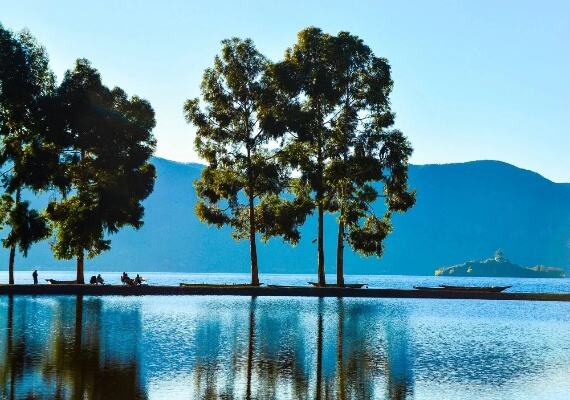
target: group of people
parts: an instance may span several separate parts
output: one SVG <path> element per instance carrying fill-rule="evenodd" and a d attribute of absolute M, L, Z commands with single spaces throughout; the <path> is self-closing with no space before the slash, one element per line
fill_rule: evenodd
<path fill-rule="evenodd" d="M 145 279 L 138 274 L 136 276 L 134 279 L 130 278 L 126 272 L 122 272 L 121 281 L 123 284 L 127 284 L 132 286 L 137 285 L 142 285 Z M 90 279 L 90 284 L 95 285 L 104 285 L 105 283 L 104 279 L 102 278 L 101 274 L 96 275 L 98 276 L 93 275 Z M 34 270 L 32 274 L 34 285 L 38 285 L 38 271 Z"/>
<path fill-rule="evenodd" d="M 105 285 L 104 280 L 101 275 L 101 274 L 96 275 L 98 276 L 93 275 L 90 279 L 90 284 L 101 285 Z"/>
<path fill-rule="evenodd" d="M 130 278 L 126 272 L 123 272 L 122 276 L 121 277 L 121 281 L 123 284 L 127 284 L 132 286 L 137 285 L 142 285 L 142 283 L 146 280 L 138 274 L 136 276 L 134 279 Z"/>

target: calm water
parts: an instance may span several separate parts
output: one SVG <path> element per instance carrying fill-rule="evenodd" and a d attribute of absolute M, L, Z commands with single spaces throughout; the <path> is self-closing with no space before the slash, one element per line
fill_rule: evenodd
<path fill-rule="evenodd" d="M 570 393 L 570 303 L 513 302 L 389 299 L 248 298 L 242 297 L 80 297 L 0 296 L 0 348 L 6 349 L 0 357 L 0 398 L 23 398 L 168 399 L 327 399 L 567 399 Z"/>

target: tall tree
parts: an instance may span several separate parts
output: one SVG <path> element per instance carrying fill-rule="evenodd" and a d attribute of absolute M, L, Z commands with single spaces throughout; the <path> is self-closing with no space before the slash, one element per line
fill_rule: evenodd
<path fill-rule="evenodd" d="M 217 226 L 230 225 L 233 229 L 232 235 L 237 239 L 248 239 L 250 245 L 251 285 L 259 285 L 257 247 L 256 235 L 261 232 L 263 242 L 273 236 L 281 236 L 287 241 L 295 243 L 299 240 L 298 225 L 304 221 L 304 196 L 297 196 L 294 201 L 281 200 L 280 195 L 290 184 L 288 173 L 279 161 L 279 155 L 274 145 L 281 132 L 272 116 L 271 106 L 274 96 L 263 78 L 269 62 L 256 49 L 251 40 L 233 39 L 223 40 L 221 54 L 215 57 L 214 66 L 205 71 L 201 86 L 204 108 L 200 108 L 200 99 L 192 99 L 185 102 L 184 110 L 188 122 L 196 126 L 195 149 L 207 163 L 200 178 L 195 184 L 199 200 L 196 209 L 197 216 L 203 221 Z"/>
<path fill-rule="evenodd" d="M 62 127 L 62 132 L 54 132 L 60 155 L 58 170 L 53 176 L 63 176 L 61 187 L 61 199 L 51 200 L 46 211 L 57 231 L 56 240 L 52 247 L 57 258 L 77 260 L 77 283 L 84 283 L 84 264 L 85 252 L 90 259 L 111 247 L 109 236 L 128 224 L 138 230 L 143 224 L 144 206 L 140 203 L 152 192 L 155 179 L 155 168 L 149 161 L 154 151 L 156 143 L 152 131 L 155 125 L 154 111 L 147 101 L 136 96 L 130 97 L 120 88 L 110 89 L 103 85 L 99 74 L 86 59 L 78 59 L 73 70 L 67 71 L 57 93 L 59 121 L 57 125 Z"/>
<path fill-rule="evenodd" d="M 325 285 L 324 229 L 324 213 L 328 210 L 324 171 L 331 158 L 330 152 L 332 129 L 340 96 L 340 90 L 335 84 L 335 72 L 333 67 L 335 58 L 333 37 L 324 33 L 319 29 L 311 27 L 299 32 L 297 43 L 285 52 L 285 60 L 273 66 L 271 76 L 281 92 L 290 99 L 286 107 L 280 107 L 284 114 L 281 119 L 286 125 L 292 138 L 285 147 L 284 152 L 291 166 L 300 172 L 302 181 L 311 189 L 313 205 L 317 210 L 318 217 L 317 234 L 317 264 L 319 285 Z"/>
<path fill-rule="evenodd" d="M 386 60 L 374 56 L 371 50 L 358 38 L 344 31 L 333 37 L 317 28 L 311 27 L 299 32 L 297 43 L 285 53 L 284 60 L 273 67 L 271 76 L 280 92 L 289 98 L 287 106 L 278 108 L 289 135 L 284 153 L 292 167 L 300 172 L 303 182 L 310 187 L 314 206 L 318 212 L 317 256 L 318 278 L 319 285 L 325 285 L 324 236 L 324 212 L 339 212 L 339 225 L 337 245 L 337 283 L 343 286 L 343 251 L 346 231 L 349 244 L 356 250 L 364 254 L 381 254 L 382 241 L 390 229 L 389 219 L 391 211 L 404 211 L 414 203 L 414 194 L 407 189 L 407 162 L 412 149 L 401 132 L 387 129 L 393 125 L 394 117 L 390 110 L 388 95 L 392 87 L 389 65 Z M 371 205 L 379 195 L 371 183 L 382 180 L 388 202 L 388 212 L 381 218 L 376 217 Z"/>
<path fill-rule="evenodd" d="M 2 184 L 5 190 L 2 200 L 3 220 L 10 228 L 9 234 L 3 241 L 3 245 L 10 249 L 9 262 L 9 283 L 14 284 L 14 263 L 17 246 L 25 256 L 33 243 L 46 238 L 50 234 L 46 217 L 29 207 L 29 202 L 21 200 L 23 189 L 27 187 L 35 191 L 45 189 L 49 182 L 45 164 L 49 151 L 44 150 L 46 134 L 45 130 L 48 105 L 55 86 L 55 78 L 49 67 L 49 61 L 45 49 L 37 43 L 28 31 L 23 31 L 17 36 L 0 26 L 0 134 L 1 138 L 0 163 L 3 168 L 2 177 Z"/>
<path fill-rule="evenodd" d="M 344 248 L 345 238 L 354 250 L 362 254 L 381 256 L 383 249 L 382 243 L 391 230 L 390 218 L 393 212 L 404 212 L 414 204 L 415 193 L 409 190 L 407 182 L 408 160 L 412 152 L 409 142 L 400 131 L 393 129 L 394 116 L 390 108 L 389 95 L 393 85 L 387 60 L 375 56 L 371 50 L 361 39 L 346 32 L 341 32 L 333 38 L 335 61 L 333 65 L 335 84 L 340 91 L 335 117 L 332 121 L 330 156 L 331 160 L 324 173 L 330 210 L 338 212 L 337 257 L 337 285 L 344 286 Z M 379 197 L 384 197 L 386 208 L 382 216 L 377 216 L 373 205 Z M 383 195 L 376 190 L 378 185 L 382 185 Z"/>

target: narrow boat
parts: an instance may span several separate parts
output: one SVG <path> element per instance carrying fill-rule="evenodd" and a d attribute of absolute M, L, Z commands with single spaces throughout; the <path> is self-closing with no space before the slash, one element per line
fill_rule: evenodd
<path fill-rule="evenodd" d="M 354 288 L 356 289 L 368 287 L 368 285 L 364 283 L 348 283 L 343 286 L 345 288 Z M 308 282 L 311 286 L 316 287 L 336 288 L 340 287 L 335 284 L 327 284 L 323 286 L 318 284 L 317 282 Z"/>
<path fill-rule="evenodd" d="M 77 284 L 77 282 L 76 280 L 68 281 L 59 280 L 51 279 L 44 279 L 51 284 Z"/>
<path fill-rule="evenodd" d="M 270 288 L 302 288 L 303 286 L 285 285 L 272 284 L 268 284 L 267 287 Z"/>
<path fill-rule="evenodd" d="M 440 285 L 440 287 L 441 287 L 448 290 L 454 290 L 473 291 L 496 292 L 501 292 L 513 286 L 489 286 L 485 287 L 469 286 L 462 286 L 444 285 Z"/>
<path fill-rule="evenodd" d="M 198 283 L 185 283 L 183 282 L 179 284 L 182 287 L 198 287 L 219 288 L 232 288 L 253 287 L 259 287 L 254 285 L 243 283 L 245 284 L 220 284 Z M 260 283 L 259 286 L 260 286 L 264 284 Z"/>
<path fill-rule="evenodd" d="M 501 292 L 511 287 L 512 286 L 488 286 L 484 287 L 470 286 L 459 286 L 445 285 L 441 285 L 437 287 L 414 286 L 414 289 L 426 291 L 450 291 L 471 292 L 475 292 L 496 293 Z"/>

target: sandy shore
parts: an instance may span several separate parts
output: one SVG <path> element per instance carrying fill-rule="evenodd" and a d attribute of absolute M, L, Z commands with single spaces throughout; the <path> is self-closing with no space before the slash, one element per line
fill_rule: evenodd
<path fill-rule="evenodd" d="M 92 285 L 5 285 L 0 285 L 0 295 L 79 295 L 98 296 L 115 295 L 126 296 L 157 295 L 200 295 L 217 296 L 221 295 L 242 296 L 290 296 L 313 297 L 347 297 L 370 298 L 423 298 L 446 299 L 512 300 L 553 301 L 570 301 L 570 293 L 516 293 L 512 292 L 494 293 L 478 293 L 454 291 L 450 290 L 433 292 L 413 290 L 387 289 L 357 289 L 329 287 L 325 288 L 303 287 L 254 287 L 242 286 L 236 287 L 226 286 L 194 286 L 190 287 L 170 286 L 145 286 L 131 287 L 115 285 L 96 286 Z"/>

